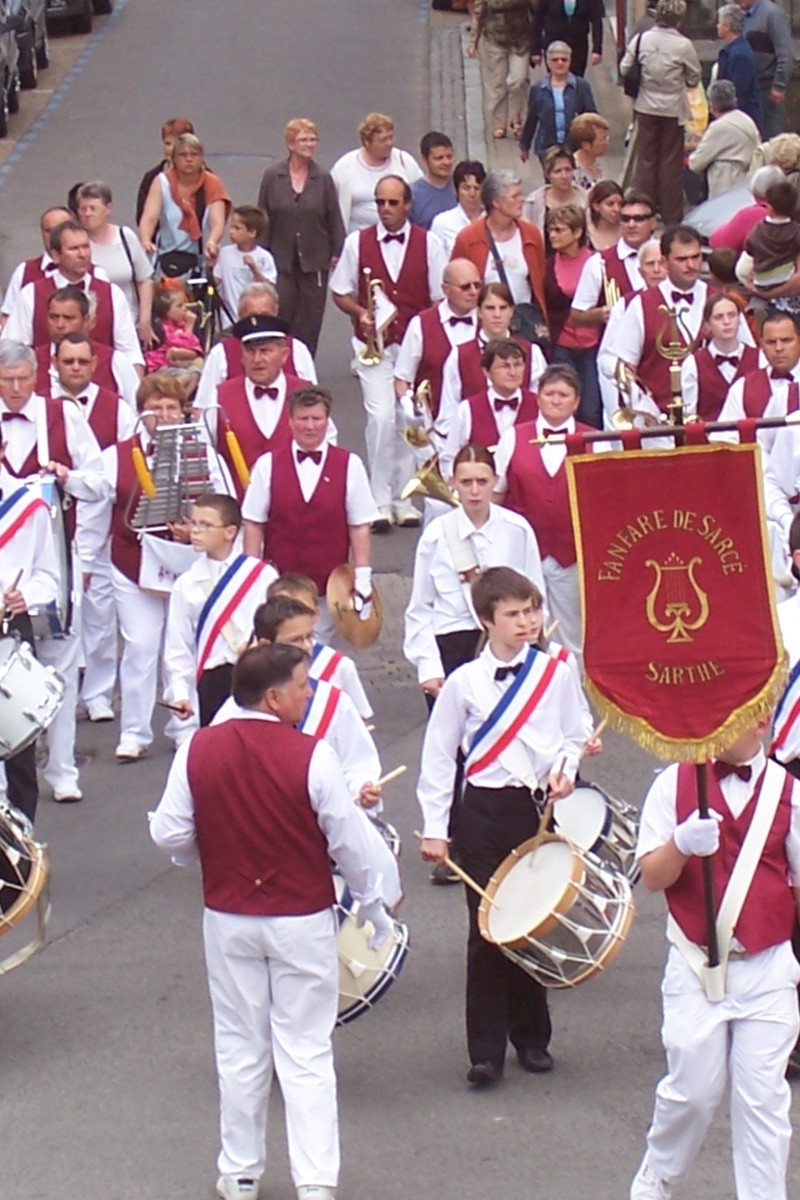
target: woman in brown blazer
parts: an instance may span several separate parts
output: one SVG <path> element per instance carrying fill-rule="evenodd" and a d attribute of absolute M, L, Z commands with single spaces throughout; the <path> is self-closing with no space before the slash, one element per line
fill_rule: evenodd
<path fill-rule="evenodd" d="M 270 218 L 265 243 L 274 257 L 278 272 L 277 284 L 281 317 L 288 322 L 291 335 L 305 342 L 313 356 L 318 343 L 327 293 L 327 277 L 342 251 L 345 232 L 335 187 L 330 174 L 320 169 L 313 158 L 319 143 L 317 127 L 309 119 L 297 118 L 288 122 L 284 134 L 289 157 L 265 171 L 258 196 L 258 204 Z"/>

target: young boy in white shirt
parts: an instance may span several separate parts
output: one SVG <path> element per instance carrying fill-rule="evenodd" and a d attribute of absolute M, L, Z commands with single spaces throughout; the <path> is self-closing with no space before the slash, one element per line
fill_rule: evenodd
<path fill-rule="evenodd" d="M 221 248 L 215 267 L 215 275 L 222 298 L 229 311 L 231 322 L 235 321 L 239 310 L 239 303 L 243 289 L 254 282 L 269 282 L 275 284 L 277 279 L 277 270 L 273 255 L 258 244 L 267 227 L 267 218 L 264 210 L 255 206 L 243 205 L 233 209 L 229 229 L 230 244 Z"/>

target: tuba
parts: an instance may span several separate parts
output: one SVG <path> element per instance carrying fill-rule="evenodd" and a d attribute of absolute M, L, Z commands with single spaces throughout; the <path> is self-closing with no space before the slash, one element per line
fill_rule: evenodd
<path fill-rule="evenodd" d="M 443 478 L 439 466 L 439 455 L 434 453 L 415 473 L 402 490 L 401 499 L 405 500 L 415 495 L 421 495 L 428 498 L 441 501 L 452 507 L 458 507 L 460 502 L 452 489 Z"/>
<path fill-rule="evenodd" d="M 383 352 L 379 344 L 377 330 L 373 327 L 372 332 L 367 336 L 366 345 L 356 355 L 358 361 L 364 366 L 375 366 L 383 360 Z M 375 290 L 382 286 L 380 280 L 372 280 L 370 268 L 364 268 L 362 273 L 364 277 L 366 290 L 366 306 L 369 319 L 374 323 L 375 313 Z"/>

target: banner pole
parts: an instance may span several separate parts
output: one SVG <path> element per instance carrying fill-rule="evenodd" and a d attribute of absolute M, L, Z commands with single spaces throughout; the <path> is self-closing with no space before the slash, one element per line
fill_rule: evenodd
<path fill-rule="evenodd" d="M 709 968 L 717 967 L 720 961 L 717 934 L 715 901 L 711 857 L 707 856 L 702 859 L 703 888 L 706 923 L 706 938 L 708 962 Z M 699 815 L 707 820 L 709 813 L 706 770 L 706 763 L 695 763 L 695 772 Z"/>

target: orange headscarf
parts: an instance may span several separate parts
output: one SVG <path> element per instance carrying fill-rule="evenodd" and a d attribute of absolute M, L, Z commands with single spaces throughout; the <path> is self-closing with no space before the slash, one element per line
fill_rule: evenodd
<path fill-rule="evenodd" d="M 180 208 L 183 215 L 178 227 L 187 233 L 194 241 L 201 241 L 202 233 L 194 201 L 198 192 L 202 189 L 205 194 L 206 207 L 218 200 L 224 201 L 226 206 L 226 220 L 231 207 L 231 201 L 220 178 L 206 168 L 202 169 L 196 182 L 192 186 L 189 198 L 181 195 L 178 189 L 178 177 L 174 168 L 168 168 L 165 173 L 173 200 Z"/>

